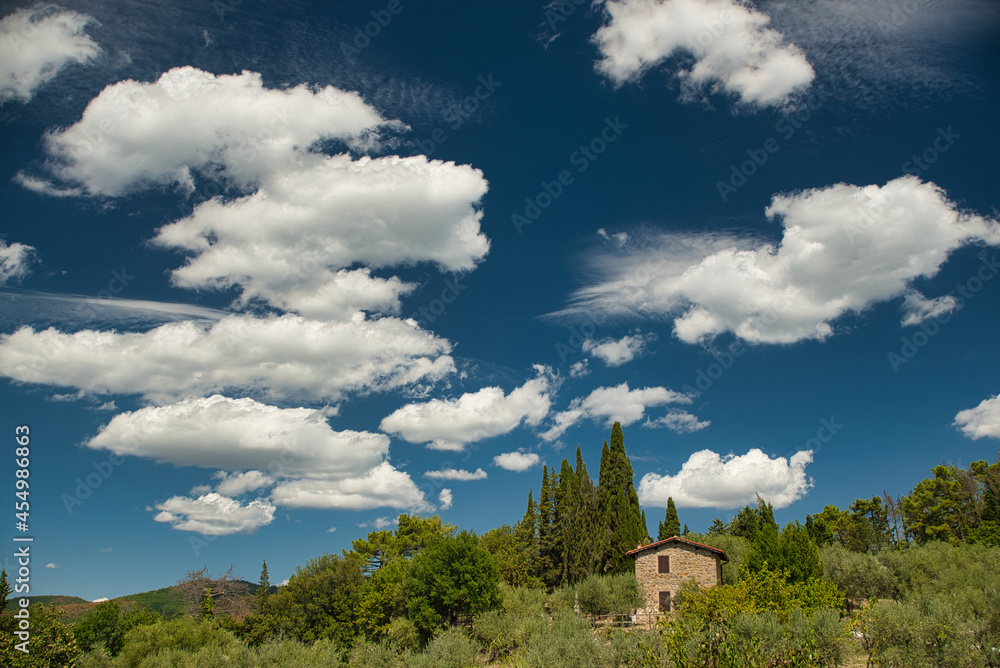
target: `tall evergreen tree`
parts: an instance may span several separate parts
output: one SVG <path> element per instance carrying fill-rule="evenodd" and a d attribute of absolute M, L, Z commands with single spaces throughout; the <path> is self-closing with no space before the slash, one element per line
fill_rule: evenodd
<path fill-rule="evenodd" d="M 533 499 L 533 492 L 529 490 L 528 504 L 524 516 L 514 529 L 514 537 L 517 549 L 529 575 L 535 577 L 539 576 L 539 546 L 537 529 L 538 525 L 538 510 Z"/>
<path fill-rule="evenodd" d="M 727 526 L 720 519 L 716 518 L 710 526 L 708 530 L 708 534 L 723 535 L 727 534 L 728 530 Z"/>
<path fill-rule="evenodd" d="M 552 543 L 552 520 L 553 516 L 551 484 L 547 466 L 543 466 L 543 473 L 538 505 L 538 534 L 539 562 L 538 575 L 547 581 L 546 579 L 550 564 L 549 560 Z"/>
<path fill-rule="evenodd" d="M 258 613 L 263 613 L 266 607 L 269 594 L 270 585 L 269 576 L 266 560 L 263 560 L 259 583 L 255 599 L 255 608 Z"/>
<path fill-rule="evenodd" d="M 681 534 L 681 530 L 679 518 L 672 497 L 668 497 L 668 501 L 664 520 L 660 522 L 658 531 L 657 540 L 664 540 Z"/>
<path fill-rule="evenodd" d="M 597 505 L 596 492 L 582 457 L 581 449 L 578 445 L 575 474 L 576 513 L 573 530 L 573 554 L 571 560 L 571 581 L 580 581 L 593 573 L 597 552 Z"/>
<path fill-rule="evenodd" d="M 573 534 L 577 502 L 574 493 L 577 488 L 574 472 L 567 459 L 564 458 L 561 465 L 556 497 L 556 543 L 553 550 L 553 554 L 558 560 L 556 564 L 558 582 L 565 583 L 570 580 L 569 565 L 574 541 Z"/>
<path fill-rule="evenodd" d="M 633 481 L 633 472 L 631 463 L 625 451 L 623 435 L 620 423 L 616 422 L 613 426 L 606 457 L 602 454 L 602 469 L 600 473 L 599 505 L 600 529 L 604 550 L 601 560 L 603 571 L 613 573 L 627 572 L 634 568 L 634 562 L 625 556 L 626 552 L 649 540 L 648 531 L 642 523 L 642 515 Z"/>

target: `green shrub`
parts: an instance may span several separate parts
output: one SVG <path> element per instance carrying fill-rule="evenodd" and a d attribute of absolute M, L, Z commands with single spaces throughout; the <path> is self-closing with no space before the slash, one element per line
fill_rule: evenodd
<path fill-rule="evenodd" d="M 825 577 L 837 584 L 846 594 L 848 601 L 864 601 L 874 596 L 881 598 L 892 597 L 898 589 L 899 584 L 891 570 L 881 563 L 878 558 L 870 554 L 851 551 L 839 544 L 835 544 L 819 550 L 823 564 Z"/>
<path fill-rule="evenodd" d="M 552 623 L 543 627 L 541 632 L 534 635 L 523 652 L 519 653 L 519 665 L 534 668 L 548 668 L 552 666 L 563 668 L 590 668 L 607 665 L 609 650 L 596 639 L 590 623 L 585 619 L 573 614 L 559 614 Z"/>
<path fill-rule="evenodd" d="M 82 655 L 76 664 L 77 668 L 113 668 L 114 662 L 111 656 L 103 646 L 99 645 Z"/>
<path fill-rule="evenodd" d="M 577 585 L 575 589 L 576 602 L 582 614 L 597 615 L 609 614 L 611 607 L 611 593 L 607 581 L 603 576 L 591 575 Z"/>
<path fill-rule="evenodd" d="M 497 610 L 487 612 L 477 617 L 473 626 L 473 635 L 486 650 L 491 661 L 504 658 L 527 646 L 531 638 L 542 631 L 549 624 L 540 606 L 532 611 L 526 611 L 522 614 L 502 612 Z"/>
<path fill-rule="evenodd" d="M 419 650 L 421 642 L 420 634 L 414 623 L 405 617 L 399 617 L 391 621 L 386 634 L 389 641 L 401 650 L 408 651 L 415 651 Z"/>
<path fill-rule="evenodd" d="M 257 665 L 261 668 L 322 668 L 343 666 L 346 650 L 329 640 L 321 640 L 309 645 L 293 640 L 287 640 L 279 642 L 270 643 L 261 647 L 258 652 Z"/>
<path fill-rule="evenodd" d="M 479 645 L 461 628 L 452 627 L 445 630 L 435 637 L 429 644 L 421 657 L 416 657 L 408 665 L 418 666 L 422 664 L 435 668 L 466 668 L 475 664 L 479 651 Z"/>
<path fill-rule="evenodd" d="M 542 611 L 549 597 L 544 588 L 517 587 L 501 584 L 499 588 L 500 600 L 500 607 L 505 613 L 520 616 L 538 613 Z"/>
<path fill-rule="evenodd" d="M 612 629 L 603 633 L 607 641 L 608 660 L 610 666 L 644 667 L 658 667 L 668 665 L 668 653 L 665 645 L 657 632 L 649 630 L 630 630 Z"/>
<path fill-rule="evenodd" d="M 127 668 L 137 668 L 149 657 L 154 657 L 162 651 L 175 651 L 193 653 L 204 647 L 231 647 L 240 643 L 232 633 L 220 629 L 211 622 L 203 622 L 184 617 L 164 622 L 159 624 L 136 627 L 126 634 L 123 648 L 115 665 Z"/>
<path fill-rule="evenodd" d="M 609 614 L 625 615 L 630 614 L 637 609 L 645 606 L 644 595 L 634 574 L 629 573 L 609 576 L 605 576 L 609 589 Z"/>
<path fill-rule="evenodd" d="M 376 643 L 361 639 L 350 651 L 347 656 L 347 668 L 394 668 L 400 665 L 398 652 L 394 646 L 387 641 L 383 641 Z"/>

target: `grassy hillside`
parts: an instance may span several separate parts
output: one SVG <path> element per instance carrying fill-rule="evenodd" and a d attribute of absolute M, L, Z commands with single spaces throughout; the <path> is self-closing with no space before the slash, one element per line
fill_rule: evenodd
<path fill-rule="evenodd" d="M 183 614 L 185 605 L 183 598 L 176 587 L 167 587 L 159 589 L 125 596 L 114 599 L 120 603 L 131 602 L 154 610 L 167 618 Z"/>

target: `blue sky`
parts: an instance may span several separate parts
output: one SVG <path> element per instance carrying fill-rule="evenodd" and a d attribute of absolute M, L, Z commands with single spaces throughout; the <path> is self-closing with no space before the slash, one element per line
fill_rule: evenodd
<path fill-rule="evenodd" d="M 1000 435 L 1000 359 L 996 344 L 1000 231 L 997 192 L 1000 8 L 987 0 L 860 1 L 613 0 L 575 3 L 282 3 L 224 0 L 212 3 L 63 2 L 59 6 L 6 3 L 0 25 L 1 234 L 0 385 L 12 452 L 15 426 L 31 426 L 31 533 L 35 539 L 34 592 L 109 597 L 165 586 L 203 566 L 255 579 L 266 557 L 273 582 L 404 512 L 433 513 L 478 533 L 519 519 L 544 464 L 557 465 L 580 445 L 592 473 L 614 420 L 621 422 L 652 532 L 670 495 L 693 531 L 763 495 L 783 522 L 879 493 L 905 494 L 938 463 L 995 459 Z M 13 492 L 13 451 L 2 474 Z"/>

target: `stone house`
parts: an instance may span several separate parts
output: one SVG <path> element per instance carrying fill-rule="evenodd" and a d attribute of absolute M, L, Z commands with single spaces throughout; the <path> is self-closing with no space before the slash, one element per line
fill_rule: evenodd
<path fill-rule="evenodd" d="M 722 581 L 722 564 L 730 561 L 723 550 L 704 545 L 675 536 L 640 547 L 625 553 L 635 560 L 635 574 L 646 601 L 646 607 L 641 612 L 652 614 L 670 613 L 672 609 L 671 599 L 684 583 L 694 578 L 702 589 L 719 585 Z"/>

